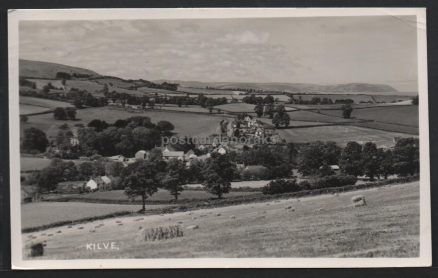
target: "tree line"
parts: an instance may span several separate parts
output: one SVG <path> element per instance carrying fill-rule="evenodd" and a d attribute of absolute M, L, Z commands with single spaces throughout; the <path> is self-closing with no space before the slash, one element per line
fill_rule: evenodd
<path fill-rule="evenodd" d="M 372 180 L 376 178 L 386 178 L 390 175 L 396 174 L 400 176 L 419 175 L 419 142 L 418 138 L 396 138 L 396 142 L 394 148 L 390 149 L 378 148 L 375 143 L 369 142 L 362 144 L 353 141 L 348 143 L 343 149 L 333 142 L 323 142 L 319 141 L 308 144 L 301 149 L 298 165 L 298 171 L 306 176 L 312 175 L 321 176 L 333 175 L 334 173 L 329 165 L 339 165 L 341 172 L 348 175 L 359 176 L 363 175 Z"/>

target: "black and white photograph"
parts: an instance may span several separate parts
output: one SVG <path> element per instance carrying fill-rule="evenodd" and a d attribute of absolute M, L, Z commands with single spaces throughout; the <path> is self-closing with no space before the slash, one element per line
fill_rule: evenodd
<path fill-rule="evenodd" d="M 9 12 L 9 92 L 12 264 L 13 269 L 118 268 L 329 267 L 374 267 L 429 266 L 431 261 L 429 140 L 425 9 L 417 8 L 217 9 L 145 9 L 15 10 Z"/>

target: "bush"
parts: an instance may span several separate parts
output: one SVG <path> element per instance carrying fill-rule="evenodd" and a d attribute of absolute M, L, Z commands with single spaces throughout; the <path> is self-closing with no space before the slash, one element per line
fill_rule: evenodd
<path fill-rule="evenodd" d="M 314 189 L 326 188 L 335 187 L 339 187 L 349 185 L 354 185 L 357 181 L 357 177 L 356 177 L 352 175 L 330 175 L 332 176 L 327 176 L 315 179 L 311 181 L 311 188 Z"/>
<path fill-rule="evenodd" d="M 266 195 L 267 194 L 277 194 L 300 191 L 301 189 L 297 183 L 296 184 L 296 180 L 290 180 L 278 179 L 272 181 L 262 188 L 262 193 Z"/>
<path fill-rule="evenodd" d="M 299 181 L 298 186 L 299 186 L 301 190 L 309 190 L 311 189 L 311 185 L 309 181 L 305 180 L 304 180 L 300 182 Z"/>

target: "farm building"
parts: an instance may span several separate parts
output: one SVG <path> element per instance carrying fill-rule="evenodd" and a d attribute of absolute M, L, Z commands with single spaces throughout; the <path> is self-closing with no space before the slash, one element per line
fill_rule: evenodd
<path fill-rule="evenodd" d="M 58 183 L 56 190 L 59 193 L 82 193 L 85 187 L 86 181 L 65 181 L 67 182 L 62 182 Z"/>

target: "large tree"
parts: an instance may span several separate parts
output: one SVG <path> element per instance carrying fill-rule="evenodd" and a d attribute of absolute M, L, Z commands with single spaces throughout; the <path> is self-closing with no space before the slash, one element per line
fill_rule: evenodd
<path fill-rule="evenodd" d="M 171 195 L 174 196 L 176 202 L 180 193 L 184 190 L 183 185 L 187 183 L 188 172 L 185 166 L 184 162 L 176 159 L 173 159 L 168 162 L 166 169 L 166 172 L 162 181 L 163 187 L 170 192 Z"/>
<path fill-rule="evenodd" d="M 372 182 L 378 173 L 380 168 L 380 163 L 377 149 L 376 144 L 371 142 L 368 142 L 364 144 L 362 152 L 362 162 L 364 173 L 365 175 L 369 177 Z"/>
<path fill-rule="evenodd" d="M 232 163 L 228 154 L 223 155 L 215 153 L 207 160 L 202 173 L 204 180 L 203 185 L 206 191 L 210 193 L 214 194 L 218 196 L 218 198 L 222 198 L 223 194 L 229 193 L 231 189 L 231 182 L 235 174 L 236 170 L 236 166 Z"/>
<path fill-rule="evenodd" d="M 339 158 L 342 149 L 333 142 L 325 142 L 317 141 L 304 146 L 301 152 L 299 161 L 298 166 L 298 171 L 304 175 L 315 175 L 319 173 L 319 168 L 325 164 L 330 165 L 338 164 Z"/>
<path fill-rule="evenodd" d="M 339 165 L 343 173 L 350 175 L 358 176 L 363 174 L 362 159 L 362 145 L 354 141 L 351 141 L 347 143 L 346 147 L 342 150 L 340 158 Z"/>
<path fill-rule="evenodd" d="M 32 127 L 25 129 L 24 132 L 23 140 L 21 144 L 21 149 L 24 151 L 35 151 L 44 152 L 48 146 L 49 142 L 44 132 L 36 128 Z"/>
<path fill-rule="evenodd" d="M 54 118 L 57 120 L 67 120 L 68 117 L 66 112 L 65 108 L 61 107 L 57 107 L 53 112 Z"/>
<path fill-rule="evenodd" d="M 419 154 L 419 142 L 418 138 L 398 138 L 393 152 L 394 168 L 394 172 L 400 176 L 404 176 L 418 174 L 420 169 L 419 170 L 420 165 Z"/>
<path fill-rule="evenodd" d="M 351 105 L 352 104 L 344 104 L 342 107 L 342 112 L 343 118 L 349 119 L 351 116 L 351 112 L 352 114 L 353 109 Z"/>
<path fill-rule="evenodd" d="M 388 176 L 394 174 L 394 167 L 393 154 L 391 150 L 390 149 L 386 150 L 384 150 L 381 148 L 378 149 L 378 154 L 380 158 L 380 163 L 379 174 L 383 176 L 386 180 Z"/>
<path fill-rule="evenodd" d="M 125 169 L 122 174 L 122 179 L 121 183 L 125 186 L 125 193 L 129 198 L 133 199 L 140 195 L 142 202 L 142 208 L 140 212 L 144 213 L 146 209 L 145 207 L 146 203 L 146 199 L 154 194 L 158 190 L 159 178 L 157 166 L 156 164 L 148 161 L 139 161 L 131 164 L 129 168 Z"/>
<path fill-rule="evenodd" d="M 263 112 L 264 108 L 262 103 L 257 103 L 255 107 L 254 106 L 254 110 L 258 118 L 260 118 L 263 114 Z"/>
<path fill-rule="evenodd" d="M 272 122 L 276 127 L 277 128 L 281 125 L 288 127 L 290 122 L 290 118 L 288 114 L 287 114 L 284 106 L 283 105 L 279 105 L 276 110 L 276 112 L 272 120 Z"/>

